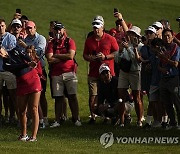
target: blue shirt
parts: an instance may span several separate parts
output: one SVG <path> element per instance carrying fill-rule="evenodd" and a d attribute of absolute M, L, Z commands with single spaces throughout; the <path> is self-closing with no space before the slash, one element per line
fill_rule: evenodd
<path fill-rule="evenodd" d="M 34 37 L 32 38 L 28 36 L 25 38 L 25 43 L 28 45 L 32 45 L 34 46 L 37 53 L 37 55 L 42 59 L 40 59 L 42 67 L 44 68 L 45 66 L 45 55 L 46 41 L 45 37 L 41 35 L 36 32 Z"/>
<path fill-rule="evenodd" d="M 8 32 L 6 32 L 2 37 L 2 46 L 6 51 L 10 51 L 14 48 L 16 47 L 16 42 L 17 44 L 16 39 L 16 37 Z M 2 67 L 3 65 L 3 61 L 1 57 L 0 58 L 0 71 L 4 71 Z"/>

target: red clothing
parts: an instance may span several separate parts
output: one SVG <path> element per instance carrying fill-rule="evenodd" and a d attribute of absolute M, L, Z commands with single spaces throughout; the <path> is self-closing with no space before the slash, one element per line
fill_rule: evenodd
<path fill-rule="evenodd" d="M 16 78 L 17 85 L 17 89 L 16 94 L 19 96 L 28 94 L 41 91 L 42 90 L 41 85 L 40 79 L 39 77 L 36 69 L 32 69 L 32 70 L 25 74 L 21 76 Z"/>
<path fill-rule="evenodd" d="M 100 41 L 96 41 L 95 36 L 93 35 L 88 38 L 87 39 L 85 43 L 84 52 L 83 54 L 89 55 L 98 54 L 100 52 L 104 54 L 104 55 L 108 55 L 116 51 L 118 51 L 119 48 L 117 42 L 115 38 L 110 35 L 106 33 L 104 33 Z M 115 75 L 114 70 L 114 59 L 110 59 L 112 60 L 96 61 L 91 61 L 89 65 L 89 76 L 92 77 L 98 78 L 99 76 L 99 68 L 102 63 L 107 63 L 109 66 L 111 70 L 111 74 L 114 76 Z"/>
<path fill-rule="evenodd" d="M 180 40 L 180 34 L 179 32 L 176 36 L 177 39 Z"/>
<path fill-rule="evenodd" d="M 75 70 L 75 65 L 76 65 L 74 61 L 75 60 L 62 60 L 58 63 L 54 64 L 52 64 L 51 69 L 51 76 L 58 76 L 62 74 L 63 73 L 70 72 L 74 72 Z M 60 41 L 53 40 L 48 43 L 46 54 L 50 53 L 57 54 L 64 54 L 68 53 L 67 48 L 65 46 L 65 38 L 62 40 L 58 40 Z M 76 51 L 76 46 L 74 40 L 70 38 L 69 40 L 68 49 L 68 50 L 72 50 Z M 57 46 L 56 48 L 56 50 L 54 47 Z M 55 49 L 55 51 L 53 50 Z M 57 42 L 57 45 L 56 44 Z"/>

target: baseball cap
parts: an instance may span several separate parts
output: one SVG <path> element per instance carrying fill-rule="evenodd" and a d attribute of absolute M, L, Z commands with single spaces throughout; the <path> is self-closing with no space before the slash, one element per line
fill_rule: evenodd
<path fill-rule="evenodd" d="M 151 31 L 156 34 L 156 30 L 153 26 L 149 26 L 146 30 L 145 28 L 145 33 L 147 31 Z"/>
<path fill-rule="evenodd" d="M 140 35 L 141 32 L 141 29 L 140 28 L 136 26 L 132 26 L 127 32 L 133 32 L 137 35 L 141 37 L 141 33 Z"/>
<path fill-rule="evenodd" d="M 30 21 L 26 22 L 26 27 L 31 27 L 31 28 L 36 26 L 34 22 L 33 21 Z"/>
<path fill-rule="evenodd" d="M 93 26 L 94 27 L 99 28 L 104 26 L 104 20 L 102 16 L 97 15 L 93 20 L 92 24 Z"/>
<path fill-rule="evenodd" d="M 163 29 L 163 25 L 159 22 L 155 22 L 151 25 L 154 26 L 155 26 L 159 28 Z"/>
<path fill-rule="evenodd" d="M 22 26 L 22 22 L 18 19 L 14 19 L 11 23 L 11 25 L 16 24 L 20 24 L 18 25 Z"/>
<path fill-rule="evenodd" d="M 100 74 L 104 71 L 110 71 L 110 69 L 108 65 L 104 63 L 104 64 L 101 65 L 99 69 L 99 74 Z"/>
<path fill-rule="evenodd" d="M 176 17 L 176 21 L 180 22 L 180 17 L 178 17 L 177 19 Z"/>
<path fill-rule="evenodd" d="M 65 28 L 65 27 L 62 23 L 58 22 L 56 24 L 55 22 L 54 28 L 55 30 L 59 30 L 63 28 Z"/>

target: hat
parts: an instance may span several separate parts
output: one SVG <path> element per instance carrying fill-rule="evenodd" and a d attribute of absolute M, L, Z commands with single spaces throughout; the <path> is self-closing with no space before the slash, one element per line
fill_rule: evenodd
<path fill-rule="evenodd" d="M 155 26 L 159 28 L 163 29 L 163 25 L 159 22 L 155 22 L 151 25 L 154 26 Z"/>
<path fill-rule="evenodd" d="M 110 71 L 110 69 L 108 65 L 104 63 L 104 64 L 101 65 L 99 69 L 99 74 L 100 74 L 104 71 Z"/>
<path fill-rule="evenodd" d="M 59 22 L 57 22 L 56 24 L 55 22 L 54 28 L 55 30 L 59 30 L 63 28 L 65 28 L 63 24 Z"/>
<path fill-rule="evenodd" d="M 115 28 L 113 28 L 109 30 L 109 34 L 111 34 L 115 33 L 116 35 L 117 32 Z"/>
<path fill-rule="evenodd" d="M 36 26 L 34 22 L 33 21 L 30 21 L 26 22 L 26 27 L 31 27 L 31 28 Z"/>
<path fill-rule="evenodd" d="M 140 35 L 141 32 L 141 29 L 140 28 L 136 26 L 132 26 L 127 32 L 133 32 L 137 35 L 141 37 L 141 33 Z"/>
<path fill-rule="evenodd" d="M 178 17 L 177 19 L 176 17 L 176 21 L 180 22 L 180 17 Z"/>
<path fill-rule="evenodd" d="M 18 19 L 14 19 L 11 23 L 11 25 L 16 24 L 18 24 L 22 26 L 22 22 Z"/>
<path fill-rule="evenodd" d="M 151 31 L 156 34 L 156 30 L 153 26 L 149 26 L 146 30 L 145 28 L 145 33 L 147 31 Z"/>
<path fill-rule="evenodd" d="M 104 26 L 104 20 L 102 16 L 97 15 L 93 20 L 92 24 L 93 26 L 94 27 L 99 28 Z"/>

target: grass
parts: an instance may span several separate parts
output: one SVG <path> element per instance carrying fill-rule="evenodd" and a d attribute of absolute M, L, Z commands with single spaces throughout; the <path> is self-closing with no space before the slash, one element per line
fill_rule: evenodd
<path fill-rule="evenodd" d="M 37 28 L 39 33 L 47 37 L 48 33 L 49 21 L 54 20 L 58 20 L 64 23 L 70 37 L 75 39 L 77 47 L 77 54 L 76 58 L 79 64 L 78 73 L 79 82 L 78 86 L 78 97 L 80 109 L 80 115 L 83 123 L 82 127 L 78 128 L 72 125 L 71 121 L 66 122 L 62 127 L 54 129 L 48 128 L 44 130 L 39 130 L 38 135 L 38 143 L 23 143 L 16 141 L 17 136 L 20 130 L 15 127 L 6 127 L 0 128 L 0 153 L 58 153 L 128 153 L 176 153 L 180 152 L 179 143 L 178 145 L 164 144 L 117 144 L 117 141 L 110 147 L 106 149 L 103 148 L 99 141 L 101 135 L 106 132 L 113 132 L 114 136 L 131 136 L 142 137 L 151 136 L 149 137 L 158 136 L 176 136 L 180 137 L 179 131 L 175 130 L 169 131 L 165 131 L 161 129 L 146 131 L 139 129 L 135 126 L 135 114 L 133 111 L 134 121 L 133 126 L 123 129 L 117 129 L 109 125 L 102 125 L 100 119 L 95 126 L 90 126 L 87 124 L 89 112 L 88 107 L 88 98 L 87 75 L 88 64 L 83 60 L 82 55 L 84 45 L 85 37 L 90 30 L 91 32 L 91 23 L 94 16 L 98 14 L 103 16 L 105 20 L 105 28 L 109 29 L 115 26 L 114 22 L 115 20 L 113 16 L 113 8 L 116 7 L 122 12 L 125 20 L 141 27 L 142 31 L 149 25 L 155 21 L 164 18 L 168 19 L 170 22 L 173 30 L 177 32 L 178 28 L 178 25 L 175 20 L 179 15 L 179 11 L 180 5 L 179 0 L 175 0 L 171 1 L 167 0 L 120 0 L 122 1 L 116 0 L 73 0 L 36 0 L 32 1 L 26 0 L 5 0 L 0 2 L 1 9 L 0 12 L 0 17 L 4 17 L 8 23 L 10 22 L 14 13 L 16 8 L 21 8 L 23 14 L 27 15 L 32 20 L 36 22 Z M 48 115 L 52 121 L 54 117 L 54 101 L 52 100 L 48 88 L 47 94 L 49 109 Z M 68 109 L 68 113 L 70 117 L 70 113 Z M 146 104 L 145 105 L 145 113 L 146 111 Z"/>

